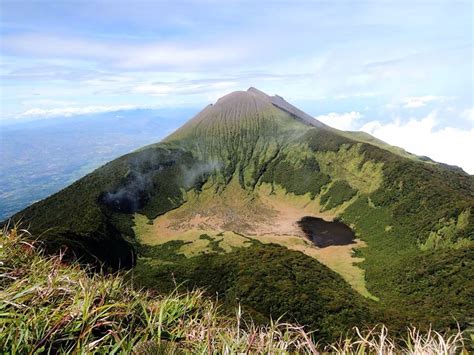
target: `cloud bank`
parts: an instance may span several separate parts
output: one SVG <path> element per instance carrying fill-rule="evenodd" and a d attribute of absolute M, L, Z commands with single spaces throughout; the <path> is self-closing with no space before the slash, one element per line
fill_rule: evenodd
<path fill-rule="evenodd" d="M 474 147 L 474 128 L 464 130 L 452 127 L 437 128 L 440 121 L 436 112 L 433 112 L 423 118 L 419 119 L 413 118 L 406 122 L 398 120 L 390 122 L 372 121 L 363 125 L 360 129 L 392 145 L 399 146 L 410 152 L 418 155 L 427 156 L 436 161 L 459 166 L 470 174 L 474 174 L 474 161 L 473 157 Z"/>
<path fill-rule="evenodd" d="M 41 34 L 26 33 L 22 34 L 4 36 L 2 45 L 4 49 L 15 54 L 45 58 L 79 58 L 83 60 L 91 60 L 117 67 L 117 68 L 134 70 L 138 68 L 142 69 L 157 68 L 195 68 L 204 65 L 214 65 L 224 62 L 232 62 L 242 58 L 246 49 L 241 47 L 237 49 L 230 44 L 222 43 L 203 44 L 197 45 L 193 43 L 176 43 L 169 41 L 151 41 L 144 43 L 123 43 L 123 41 L 101 41 L 90 39 Z"/>
<path fill-rule="evenodd" d="M 356 121 L 360 119 L 363 115 L 360 112 L 352 111 L 345 113 L 338 113 L 332 112 L 328 114 L 316 116 L 315 119 L 328 125 L 335 128 L 342 130 L 351 130 L 355 125 Z"/>
<path fill-rule="evenodd" d="M 123 110 L 128 110 L 138 108 L 132 105 L 119 105 L 117 106 L 96 106 L 74 107 L 68 107 L 54 108 L 48 109 L 36 108 L 30 109 L 20 114 L 19 118 L 42 118 L 65 117 L 69 117 L 78 115 L 111 112 Z"/>
<path fill-rule="evenodd" d="M 406 108 L 417 108 L 426 106 L 428 103 L 435 102 L 443 102 L 447 101 L 450 97 L 441 96 L 427 95 L 425 96 L 406 97 L 403 101 L 403 107 Z"/>
<path fill-rule="evenodd" d="M 472 154 L 474 148 L 474 109 L 467 109 L 461 112 L 460 117 L 471 123 L 470 128 L 464 129 L 448 126 L 440 127 L 441 123 L 448 121 L 437 113 L 437 111 L 433 111 L 424 117 L 418 118 L 410 118 L 407 122 L 399 118 L 389 121 L 373 120 L 366 122 L 361 122 L 364 116 L 359 112 L 355 111 L 340 113 L 333 112 L 323 115 L 314 116 L 316 119 L 332 127 L 347 131 L 364 131 L 389 144 L 403 148 L 409 152 L 422 156 L 427 156 L 438 162 L 459 166 L 470 174 L 474 174 L 474 160 Z"/>

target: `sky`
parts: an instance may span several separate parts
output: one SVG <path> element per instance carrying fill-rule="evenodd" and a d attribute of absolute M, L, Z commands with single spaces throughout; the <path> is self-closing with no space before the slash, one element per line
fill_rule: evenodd
<path fill-rule="evenodd" d="M 411 152 L 461 167 L 474 175 L 473 18 L 472 1 L 430 1 L 426 0 L 372 1 L 159 1 L 86 0 L 52 1 L 0 0 L 0 122 L 14 122 L 30 119 L 61 119 L 79 114 L 143 108 L 190 107 L 201 108 L 233 90 L 244 90 L 252 86 L 271 94 L 278 94 L 323 122 L 343 130 L 362 130 Z"/>

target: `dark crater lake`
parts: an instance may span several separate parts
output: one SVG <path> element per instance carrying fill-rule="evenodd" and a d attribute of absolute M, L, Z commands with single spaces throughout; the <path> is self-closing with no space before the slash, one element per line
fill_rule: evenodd
<path fill-rule="evenodd" d="M 334 245 L 345 245 L 354 243 L 355 235 L 351 228 L 341 222 L 336 221 L 332 222 L 328 222 L 320 218 L 308 216 L 306 216 L 297 222 L 299 226 L 309 239 L 318 247 L 322 248 Z"/>

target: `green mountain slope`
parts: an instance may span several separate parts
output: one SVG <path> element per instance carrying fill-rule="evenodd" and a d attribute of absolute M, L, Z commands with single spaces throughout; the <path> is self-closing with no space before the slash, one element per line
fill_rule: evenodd
<path fill-rule="evenodd" d="M 315 120 L 283 99 L 251 88 L 247 91 L 231 93 L 209 106 L 161 143 L 148 146 L 110 162 L 62 191 L 29 207 L 13 218 L 28 223 L 35 234 L 43 233 L 43 239 L 52 250 L 64 245 L 72 252 L 90 262 L 96 258 L 112 269 L 135 266 L 134 277 L 142 285 L 164 291 L 171 288 L 172 277 L 188 286 L 198 285 L 223 294 L 225 303 L 235 305 L 236 300 L 263 319 L 282 316 L 328 331 L 320 336 L 327 338 L 336 336 L 328 327 L 333 322 L 333 330 L 349 329 L 357 320 L 363 323 L 383 321 L 402 330 L 409 322 L 425 328 L 431 322 L 438 328 L 455 327 L 458 321 L 463 328 L 468 328 L 474 313 L 473 257 L 474 239 L 474 178 L 457 169 L 421 159 L 366 135 L 338 131 Z M 297 219 L 307 214 L 327 219 L 338 218 L 353 228 L 358 239 L 353 245 L 317 248 L 304 238 L 295 226 Z"/>

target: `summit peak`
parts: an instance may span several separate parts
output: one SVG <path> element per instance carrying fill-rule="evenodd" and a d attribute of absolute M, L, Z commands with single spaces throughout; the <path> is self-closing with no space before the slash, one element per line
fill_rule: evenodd
<path fill-rule="evenodd" d="M 254 87 L 249 87 L 249 90 L 248 88 L 247 92 L 255 94 L 260 95 L 267 97 L 269 97 L 269 95 L 268 95 L 264 92 Z"/>
<path fill-rule="evenodd" d="M 245 91 L 241 90 L 232 92 L 221 97 L 212 105 L 208 105 L 200 112 L 183 126 L 166 139 L 169 140 L 181 137 L 197 130 L 206 130 L 206 135 L 213 130 L 223 129 L 230 132 L 247 131 L 250 126 L 257 126 L 261 128 L 264 122 L 269 122 L 276 123 L 278 119 L 280 123 L 284 120 L 302 123 L 310 127 L 329 128 L 303 111 L 292 105 L 280 96 L 277 95 L 271 96 L 260 90 L 254 87 L 250 87 Z"/>

